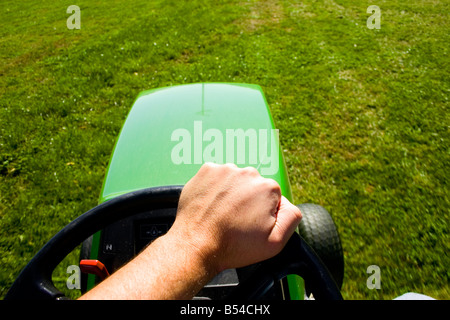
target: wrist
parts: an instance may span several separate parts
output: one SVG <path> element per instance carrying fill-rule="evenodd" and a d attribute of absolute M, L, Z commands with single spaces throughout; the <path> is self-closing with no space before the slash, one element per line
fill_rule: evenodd
<path fill-rule="evenodd" d="M 158 281 L 158 287 L 166 287 L 165 293 L 160 292 L 155 296 L 151 296 L 150 299 L 182 299 L 184 300 L 191 299 L 217 274 L 214 268 L 212 268 L 206 256 L 194 246 L 175 230 L 170 229 L 169 232 L 157 239 L 142 252 L 143 259 L 150 264 L 156 265 L 161 272 Z"/>
<path fill-rule="evenodd" d="M 215 249 L 204 246 L 204 243 L 211 244 L 210 240 L 206 241 L 202 241 L 200 235 L 196 234 L 195 236 L 186 232 L 181 228 L 172 227 L 166 235 L 162 236 L 170 248 L 177 248 L 177 254 L 184 257 L 185 263 L 189 264 L 192 269 L 202 273 L 205 275 L 207 280 L 205 284 L 217 275 L 221 271 L 216 262 L 217 258 L 216 250 Z"/>

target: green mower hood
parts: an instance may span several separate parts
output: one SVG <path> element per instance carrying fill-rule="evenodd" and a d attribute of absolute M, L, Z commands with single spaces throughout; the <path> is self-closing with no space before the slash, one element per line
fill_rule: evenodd
<path fill-rule="evenodd" d="M 235 163 L 238 167 L 253 166 L 265 177 L 274 179 L 280 184 L 283 195 L 292 201 L 289 184 L 276 130 L 264 94 L 259 86 L 247 84 L 200 83 L 162 88 L 141 92 L 132 106 L 116 143 L 103 184 L 99 202 L 103 202 L 121 194 L 142 188 L 172 185 L 184 185 L 199 169 L 204 162 L 225 163 Z"/>

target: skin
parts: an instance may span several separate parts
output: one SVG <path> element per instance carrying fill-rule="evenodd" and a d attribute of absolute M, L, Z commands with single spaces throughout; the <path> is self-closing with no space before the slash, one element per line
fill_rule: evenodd
<path fill-rule="evenodd" d="M 271 258 L 280 252 L 301 220 L 300 210 L 281 195 L 280 187 L 276 181 L 261 177 L 256 169 L 250 167 L 241 169 L 232 164 L 220 165 L 208 163 L 202 166 L 198 172 L 184 187 L 180 197 L 176 219 L 171 229 L 163 236 L 157 239 L 134 259 L 80 298 L 82 299 L 190 299 L 217 274 L 226 269 L 242 267 Z"/>

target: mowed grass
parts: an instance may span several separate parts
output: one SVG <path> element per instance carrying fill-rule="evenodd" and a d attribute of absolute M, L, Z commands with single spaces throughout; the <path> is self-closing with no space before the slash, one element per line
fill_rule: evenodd
<path fill-rule="evenodd" d="M 0 181 L 0 296 L 4 296 L 20 271 L 39 249 L 63 226 L 96 204 L 109 157 L 122 124 L 137 94 L 146 89 L 195 82 L 243 82 L 261 84 L 267 97 L 280 138 L 296 203 L 313 202 L 325 206 L 333 216 L 343 243 L 345 258 L 344 299 L 391 299 L 411 290 L 441 299 L 449 299 L 449 145 L 450 121 L 448 102 L 450 91 L 449 64 L 449 1 L 377 1 L 361 2 L 345 0 L 325 1 L 179 1 L 115 1 L 105 2 L 83 1 L 4 1 L 0 9 Z M 68 30 L 66 8 L 73 3 L 81 7 L 81 30 Z M 371 3 L 381 8 L 381 29 L 368 29 L 366 9 Z M 379 265 L 381 275 L 381 289 L 368 290 L 366 269 L 371 265 Z M 65 268 L 77 260 L 75 251 L 56 278 L 65 287 Z"/>

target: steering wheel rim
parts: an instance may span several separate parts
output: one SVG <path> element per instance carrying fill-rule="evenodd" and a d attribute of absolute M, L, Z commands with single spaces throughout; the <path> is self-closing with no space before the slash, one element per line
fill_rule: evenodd
<path fill-rule="evenodd" d="M 58 300 L 67 298 L 54 285 L 52 281 L 52 274 L 57 265 L 84 240 L 96 232 L 117 221 L 145 211 L 167 208 L 177 208 L 179 199 L 183 186 L 165 186 L 159 187 L 147 188 L 127 193 L 114 198 L 95 207 L 78 217 L 57 233 L 32 259 L 21 272 L 6 295 L 4 300 L 29 299 L 43 299 Z M 282 251 L 276 256 L 260 263 L 253 274 L 247 279 L 238 285 L 235 290 L 228 298 L 237 299 L 257 299 L 262 297 L 275 281 L 279 280 L 288 274 L 300 274 L 304 279 L 306 284 L 314 286 L 317 290 L 312 290 L 315 298 L 320 299 L 342 299 L 340 292 L 333 279 L 325 266 L 314 252 L 295 232 Z"/>

